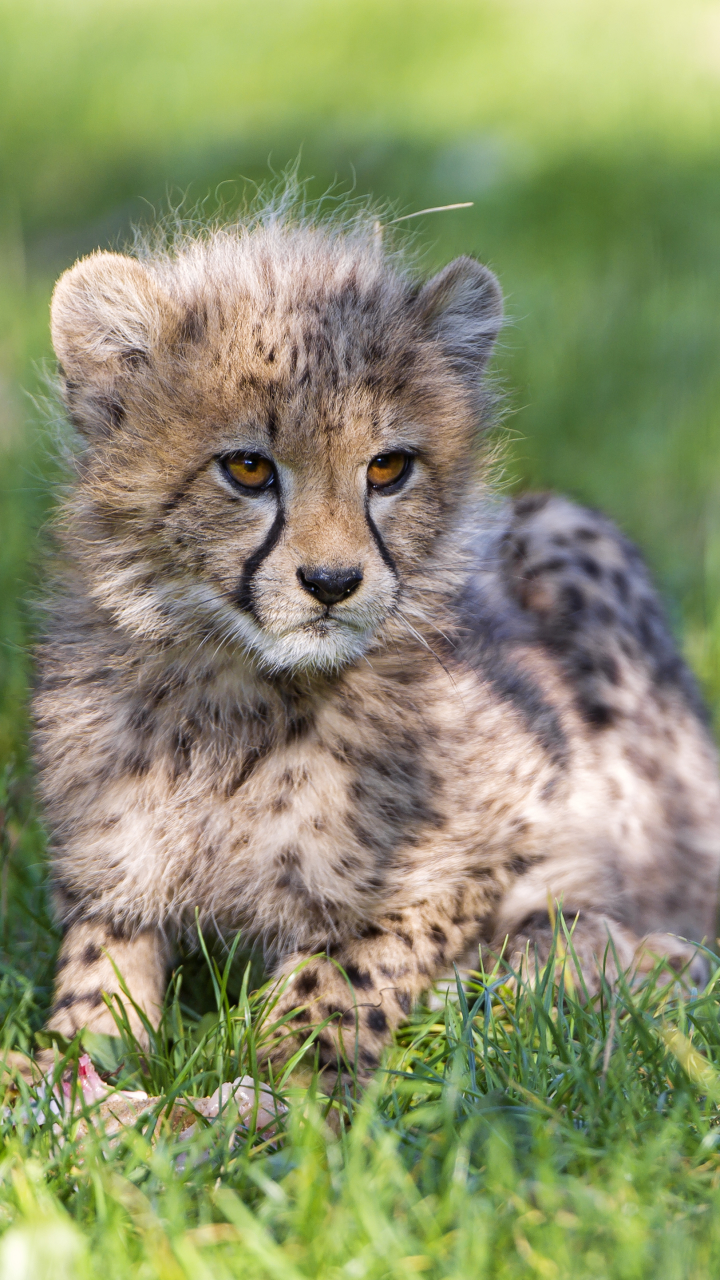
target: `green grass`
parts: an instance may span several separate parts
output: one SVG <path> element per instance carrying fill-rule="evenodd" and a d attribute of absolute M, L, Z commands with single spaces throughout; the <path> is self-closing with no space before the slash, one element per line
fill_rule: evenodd
<path fill-rule="evenodd" d="M 0 1172 L 3 1220 L 10 1228 L 0 1242 L 0 1277 L 114 1276 L 331 1278 L 344 1277 L 512 1277 L 707 1277 L 720 1265 L 720 1070 L 716 972 L 706 992 L 685 993 L 652 979 L 639 989 L 604 990 L 590 1006 L 568 988 L 560 969 L 558 986 L 548 976 L 515 990 L 495 971 L 458 990 L 440 1010 L 419 1010 L 397 1038 L 380 1075 L 364 1096 L 346 1104 L 346 1125 L 329 1124 L 328 1104 L 315 1085 L 301 1089 L 291 1076 L 274 1082 L 290 1111 L 270 1140 L 249 1130 L 233 1141 L 232 1121 L 220 1121 L 181 1141 L 167 1127 L 162 1106 L 120 1137 L 78 1137 L 78 1119 L 38 1125 L 26 1091 L 5 1111 L 0 1127 L 4 1148 Z M 248 996 L 246 981 L 235 1006 L 226 998 L 222 974 L 216 969 L 217 1013 L 198 1021 L 183 1007 L 179 978 L 150 1052 L 140 1057 L 126 1038 L 120 1066 L 105 1061 L 111 1078 L 164 1096 L 205 1095 L 222 1080 L 253 1069 L 262 996 Z"/>
<path fill-rule="evenodd" d="M 720 723 L 720 362 L 716 356 L 720 287 L 720 22 L 710 0 L 269 0 L 209 0 L 0 2 L 0 1011 L 4 1047 L 33 1048 L 48 1008 L 57 940 L 45 894 L 45 834 L 32 797 L 26 709 L 35 597 L 42 586 L 42 537 L 59 471 L 47 418 L 31 398 L 43 392 L 39 363 L 48 356 L 47 306 L 54 277 L 80 253 L 122 241 L 130 226 L 183 199 L 232 215 L 246 189 L 297 158 L 311 197 L 328 190 L 370 192 L 400 213 L 464 199 L 475 206 L 405 224 L 427 270 L 460 252 L 475 252 L 499 272 L 510 315 L 494 368 L 505 393 L 506 484 L 558 487 L 608 510 L 643 547 L 658 578 L 677 631 Z M 408 1277 L 705 1277 L 718 1271 L 720 1048 L 714 978 L 708 991 L 688 997 L 650 987 L 584 1008 L 566 991 L 523 989 L 517 998 L 496 983 L 451 996 L 443 1013 L 420 1010 L 392 1048 L 381 1074 L 340 1137 L 327 1126 L 316 1090 L 290 1082 L 287 1135 L 274 1151 L 252 1136 L 232 1148 L 226 1126 L 198 1138 L 182 1173 L 176 1166 L 177 1138 L 142 1124 L 119 1144 L 57 1135 L 5 1111 L 0 1126 L 0 1280 L 52 1277 Z M 261 999 L 243 992 L 243 965 L 234 964 L 219 1014 L 210 970 L 203 959 L 185 956 L 160 1038 L 148 1060 L 94 1045 L 111 1078 L 146 1082 L 163 1094 L 210 1091 L 221 1077 L 252 1070 Z M 248 989 L 263 981 L 255 958 Z"/>

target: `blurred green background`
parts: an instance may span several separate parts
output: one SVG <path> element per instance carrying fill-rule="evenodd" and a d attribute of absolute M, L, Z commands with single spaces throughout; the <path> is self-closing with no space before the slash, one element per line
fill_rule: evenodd
<path fill-rule="evenodd" d="M 644 549 L 720 725 L 720 0 L 73 0 L 0 0 L 0 1022 L 3 1044 L 28 1048 L 48 1009 L 57 936 L 47 912 L 44 833 L 32 798 L 26 711 L 35 610 L 43 579 L 42 534 L 61 478 L 51 424 L 41 405 L 43 361 L 49 359 L 48 304 L 55 277 L 82 252 L 123 245 L 133 226 L 184 202 L 231 216 L 248 192 L 297 160 L 310 197 L 328 190 L 374 196 L 401 215 L 433 205 L 473 200 L 473 207 L 404 223 L 428 271 L 462 251 L 476 254 L 500 275 L 509 316 L 494 366 L 505 392 L 506 486 L 553 486 L 606 509 Z M 418 1080 L 451 1083 L 438 1100 L 398 1121 L 396 1156 L 389 1093 L 369 1131 L 357 1120 L 343 1158 L 297 1124 L 291 1142 L 243 1182 L 242 1165 L 196 1164 L 183 1184 L 176 1165 L 134 1140 L 98 1158 L 24 1129 L 8 1147 L 9 1113 L 0 1114 L 0 1235 L 0 1278 L 86 1276 L 275 1275 L 426 1275 L 700 1277 L 717 1274 L 717 1082 L 717 1012 L 712 989 L 700 1013 L 663 1005 L 655 1023 L 644 1002 L 606 1027 L 600 1014 L 548 1012 L 538 1041 L 530 1003 L 498 1050 L 486 1027 L 477 1091 L 463 1077 L 467 1028 L 451 1010 Z M 218 1214 L 218 1172 L 254 1207 L 256 1225 L 205 1268 L 195 1248 Z M 679 1019 L 709 1061 L 687 1083 L 659 1046 L 658 1029 Z M 214 1009 L 209 970 L 185 966 L 186 986 L 197 1014 Z M 180 1038 L 159 1065 L 171 1081 L 187 1041 Z M 496 1129 L 485 1148 L 483 1115 Z"/>
<path fill-rule="evenodd" d="M 31 670 L 32 597 L 43 577 L 37 537 L 52 505 L 57 470 L 48 426 L 32 397 L 40 391 L 39 362 L 49 355 L 48 302 L 54 278 L 81 253 L 122 243 L 134 221 L 146 222 L 184 199 L 232 214 L 246 191 L 296 159 L 313 197 L 329 188 L 389 200 L 398 213 L 469 199 L 474 208 L 424 217 L 409 223 L 428 269 L 463 251 L 492 264 L 506 291 L 509 318 L 495 364 L 506 394 L 507 484 L 558 487 L 609 511 L 647 553 L 680 635 L 716 711 L 720 703 L 720 366 L 717 349 L 720 288 L 720 6 L 712 0 L 216 0 L 0 0 L 0 753 L 23 773 L 27 749 L 26 689 Z"/>

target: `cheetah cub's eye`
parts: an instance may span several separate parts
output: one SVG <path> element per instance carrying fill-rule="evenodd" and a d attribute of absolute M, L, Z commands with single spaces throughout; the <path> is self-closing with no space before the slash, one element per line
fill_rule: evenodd
<path fill-rule="evenodd" d="M 247 452 L 242 452 L 223 458 L 222 463 L 225 470 L 234 481 L 243 488 L 258 491 L 269 487 L 275 482 L 275 472 L 272 463 L 263 455 Z"/>
<path fill-rule="evenodd" d="M 368 466 L 367 473 L 368 482 L 371 488 L 377 490 L 386 489 L 397 485 L 409 475 L 412 463 L 412 455 L 397 451 L 379 455 L 373 458 Z"/>

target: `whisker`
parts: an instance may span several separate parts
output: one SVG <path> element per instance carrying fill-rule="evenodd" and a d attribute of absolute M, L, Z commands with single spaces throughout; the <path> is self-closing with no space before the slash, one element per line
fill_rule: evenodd
<path fill-rule="evenodd" d="M 395 614 L 407 629 L 430 653 L 447 676 L 456 691 L 457 687 L 455 680 L 439 656 L 428 642 L 425 637 L 412 626 L 399 608 L 396 605 Z"/>

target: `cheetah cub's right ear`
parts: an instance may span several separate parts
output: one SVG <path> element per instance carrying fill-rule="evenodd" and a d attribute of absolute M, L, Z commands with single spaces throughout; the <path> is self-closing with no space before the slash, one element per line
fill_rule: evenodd
<path fill-rule="evenodd" d="M 183 321 L 182 309 L 144 265 L 135 259 L 116 254 L 97 252 L 73 265 L 56 284 L 51 306 L 51 334 L 64 384 L 65 400 L 73 422 L 86 436 L 107 435 L 122 419 L 123 387 L 149 365 Z"/>

